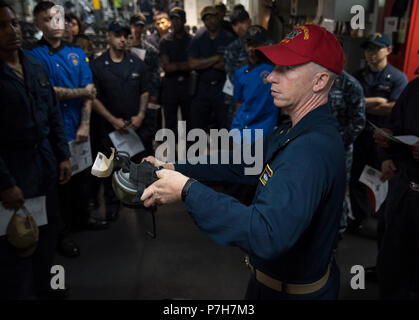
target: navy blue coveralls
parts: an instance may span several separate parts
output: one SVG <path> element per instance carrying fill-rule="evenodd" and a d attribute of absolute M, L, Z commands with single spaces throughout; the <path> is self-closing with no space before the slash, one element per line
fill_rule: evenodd
<path fill-rule="evenodd" d="M 352 213 L 356 220 L 361 221 L 374 212 L 369 203 L 368 196 L 365 185 L 358 180 L 366 164 L 381 171 L 378 155 L 377 147 L 372 139 L 373 129 L 369 124 L 365 128 L 354 142 L 353 161 L 350 180 L 350 197 Z M 389 64 L 380 72 L 373 72 L 367 67 L 356 72 L 354 76 L 360 83 L 364 91 L 365 97 L 382 97 L 388 99 L 388 101 L 396 101 L 407 84 L 407 77 L 401 71 Z M 382 116 L 372 115 L 367 113 L 365 117 L 379 127 L 386 127 L 388 124 L 388 116 Z"/>
<path fill-rule="evenodd" d="M 164 79 L 163 77 L 161 92 L 161 100 L 166 122 L 166 128 L 172 130 L 177 136 L 177 111 L 179 106 L 181 107 L 182 119 L 188 123 L 189 121 L 189 117 L 191 98 L 189 87 L 190 75 L 190 71 L 174 71 L 176 72 L 166 73 Z M 185 32 L 183 38 L 177 38 L 174 32 L 171 32 L 162 38 L 159 45 L 159 52 L 160 56 L 165 55 L 169 57 L 169 62 L 184 62 L 188 60 L 187 51 L 192 37 Z"/>
<path fill-rule="evenodd" d="M 411 188 L 411 181 L 419 186 L 419 161 L 414 159 L 410 147 L 402 144 L 391 143 L 390 148 L 381 153 L 381 160 L 393 159 L 397 170 L 389 185 L 389 191 L 386 201 L 386 207 L 383 213 L 383 224 L 379 226 L 383 235 L 379 245 L 379 252 L 377 260 L 377 266 L 380 294 L 381 298 L 388 299 L 409 299 L 409 292 L 419 292 L 419 189 Z M 393 109 L 391 114 L 388 128 L 393 131 L 394 135 L 413 135 L 419 137 L 419 77 L 411 81 L 401 95 Z"/>
<path fill-rule="evenodd" d="M 190 129 L 199 128 L 207 130 L 213 112 L 216 117 L 217 128 L 226 128 L 227 122 L 228 106 L 225 105 L 224 98 L 222 91 L 225 82 L 226 76 L 225 72 L 212 68 L 208 68 L 203 70 L 197 70 L 199 75 L 198 87 L 191 105 L 190 122 Z M 220 55 L 224 56 L 224 52 L 226 48 L 235 38 L 223 29 L 221 29 L 218 35 L 215 39 L 211 40 L 208 33 L 205 29 L 198 32 L 192 40 L 189 50 L 189 56 L 195 58 L 207 58 L 216 55 Z"/>
<path fill-rule="evenodd" d="M 284 290 L 280 292 L 269 288 L 256 280 L 253 273 L 249 283 L 246 298 L 251 299 L 336 299 L 339 289 L 339 273 L 338 268 L 332 256 L 333 247 L 337 235 L 345 189 L 345 172 L 344 149 L 337 122 L 329 110 L 329 106 L 325 104 L 310 112 L 293 127 L 289 124 L 282 125 L 265 139 L 263 157 L 264 165 L 261 176 L 243 176 L 243 165 L 203 165 L 175 164 L 176 170 L 201 182 L 227 181 L 238 183 L 257 183 L 257 189 L 252 204 L 247 206 L 227 195 L 218 193 L 199 182 L 192 183 L 185 201 L 186 206 L 196 224 L 216 242 L 223 245 L 238 246 L 249 255 L 251 265 L 256 269 L 275 279 L 285 283 Z M 323 287 L 310 294 L 289 294 L 285 284 L 303 284 L 312 283 L 322 278 L 326 273 L 330 262 L 331 270 L 329 278 Z"/>
<path fill-rule="evenodd" d="M 93 61 L 91 65 L 94 81 L 98 94 L 97 98 L 101 101 L 110 113 L 117 118 L 121 118 L 126 121 L 130 121 L 132 116 L 139 114 L 141 95 L 145 92 L 149 91 L 149 75 L 146 69 L 146 65 L 138 58 L 130 54 L 126 54 L 123 60 L 119 63 L 114 63 L 110 57 L 109 50 L 101 56 Z M 155 120 L 148 112 L 137 132 L 146 149 L 145 153 L 141 153 L 135 157 L 139 159 L 144 156 L 152 153 L 152 141 L 154 137 L 156 129 Z M 103 130 L 100 141 L 99 151 L 107 155 L 110 155 L 110 147 L 114 147 L 107 134 L 115 130 L 109 122 L 105 121 L 103 124 Z M 117 202 L 111 184 L 111 179 L 105 179 L 104 183 L 106 204 L 110 205 Z"/>
<path fill-rule="evenodd" d="M 40 232 L 38 245 L 34 254 L 29 258 L 19 258 L 4 236 L 0 238 L 0 299 L 26 299 L 49 288 L 50 270 L 55 252 L 59 217 L 59 211 L 57 187 L 58 181 L 57 163 L 70 158 L 70 152 L 68 146 L 62 117 L 56 97 L 49 80 L 48 74 L 41 64 L 21 51 L 20 58 L 24 74 L 24 81 L 17 77 L 11 68 L 0 61 L 0 95 L 2 99 L 0 111 L 0 189 L 4 190 L 17 185 L 22 191 L 25 199 L 46 195 L 48 224 L 39 228 Z"/>

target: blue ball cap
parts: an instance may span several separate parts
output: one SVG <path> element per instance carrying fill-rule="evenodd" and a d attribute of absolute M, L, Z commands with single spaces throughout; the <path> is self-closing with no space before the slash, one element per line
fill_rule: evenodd
<path fill-rule="evenodd" d="M 386 34 L 384 33 L 378 33 L 378 32 L 369 36 L 367 41 L 363 42 L 361 45 L 361 47 L 365 49 L 368 45 L 370 43 L 382 48 L 391 46 L 392 44 L 391 38 Z"/>
<path fill-rule="evenodd" d="M 129 31 L 127 32 L 130 33 L 130 28 L 128 24 L 120 20 L 114 20 L 109 24 L 108 31 L 113 32 L 117 32 L 123 30 Z"/>

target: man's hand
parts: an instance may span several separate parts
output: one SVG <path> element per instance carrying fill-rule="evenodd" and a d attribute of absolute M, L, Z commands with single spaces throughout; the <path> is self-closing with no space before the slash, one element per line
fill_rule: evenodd
<path fill-rule="evenodd" d="M 383 161 L 381 167 L 382 175 L 380 179 L 384 182 L 384 181 L 393 179 L 394 173 L 397 169 L 392 159 Z"/>
<path fill-rule="evenodd" d="M 68 159 L 59 163 L 59 184 L 63 185 L 64 184 L 68 183 L 71 178 L 72 173 L 71 164 L 69 159 Z"/>
<path fill-rule="evenodd" d="M 86 89 L 86 93 L 85 98 L 93 99 L 96 98 L 97 92 L 97 91 L 94 85 L 93 84 L 89 84 L 84 88 Z"/>
<path fill-rule="evenodd" d="M 417 161 L 419 161 L 419 141 L 414 145 L 412 146 L 412 150 L 413 158 Z"/>
<path fill-rule="evenodd" d="M 121 118 L 114 118 L 111 122 L 111 123 L 115 130 L 116 130 L 122 133 L 126 133 L 128 132 L 127 129 L 128 128 L 126 122 Z"/>
<path fill-rule="evenodd" d="M 378 146 L 379 146 L 383 148 L 388 148 L 390 144 L 390 140 L 386 137 L 381 134 L 376 128 L 374 131 L 373 137 L 375 142 Z M 392 136 L 393 136 L 393 132 L 391 130 L 384 128 L 382 128 L 383 131 Z"/>
<path fill-rule="evenodd" d="M 3 190 L 0 191 L 0 200 L 1 200 L 4 207 L 10 209 L 14 209 L 16 210 L 23 206 L 24 202 L 24 198 L 23 194 L 21 190 L 18 186 L 14 186 L 10 188 Z"/>
<path fill-rule="evenodd" d="M 388 99 L 381 97 L 370 97 L 365 99 L 366 103 L 366 112 L 369 114 L 383 116 L 387 116 L 391 114 L 392 109 L 395 105 L 395 101 L 388 101 Z"/>
<path fill-rule="evenodd" d="M 145 190 L 141 198 L 141 201 L 144 201 L 144 206 L 149 207 L 155 204 L 167 204 L 176 202 L 181 200 L 181 193 L 184 186 L 189 178 L 185 176 L 178 172 L 170 170 L 164 169 L 162 170 L 156 171 L 159 180 L 155 182 L 147 188 Z"/>
<path fill-rule="evenodd" d="M 90 128 L 90 125 L 87 123 L 82 121 L 76 133 L 76 137 L 75 142 L 78 143 L 89 141 L 88 140 Z"/>
<path fill-rule="evenodd" d="M 388 103 L 388 99 L 387 99 L 383 97 L 375 97 L 375 100 L 378 105 L 384 104 Z"/>
<path fill-rule="evenodd" d="M 170 163 L 165 163 L 159 160 L 152 156 L 147 156 L 149 157 L 143 158 L 141 162 L 146 161 L 147 161 L 151 163 L 156 167 L 162 167 L 169 170 L 174 170 L 174 165 Z"/>
<path fill-rule="evenodd" d="M 137 130 L 141 125 L 145 117 L 143 113 L 139 113 L 138 115 L 134 116 L 131 117 L 131 120 L 129 126 L 128 124 L 128 128 L 130 128 L 134 130 Z"/>

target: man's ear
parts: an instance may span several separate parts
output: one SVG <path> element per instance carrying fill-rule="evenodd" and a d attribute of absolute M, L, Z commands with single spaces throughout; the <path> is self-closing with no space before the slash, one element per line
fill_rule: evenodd
<path fill-rule="evenodd" d="M 391 44 L 388 48 L 387 46 L 387 53 L 388 55 L 392 53 L 393 49 L 393 47 Z"/>
<path fill-rule="evenodd" d="M 329 82 L 330 77 L 329 73 L 325 72 L 322 72 L 318 73 L 313 81 L 313 92 L 316 93 L 317 93 L 325 89 L 327 86 Z"/>

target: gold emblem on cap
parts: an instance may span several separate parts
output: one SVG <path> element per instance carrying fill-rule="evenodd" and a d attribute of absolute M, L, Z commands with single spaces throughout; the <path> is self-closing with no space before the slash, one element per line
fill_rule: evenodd
<path fill-rule="evenodd" d="M 294 31 L 293 31 L 286 36 L 287 37 L 280 42 L 288 43 L 295 38 L 300 34 L 301 34 L 301 29 L 304 33 L 304 40 L 308 40 L 309 38 L 309 30 L 305 25 L 297 27 Z"/>
<path fill-rule="evenodd" d="M 262 33 L 262 31 L 260 27 L 256 26 L 253 26 L 249 28 L 249 34 L 252 36 L 254 36 L 258 34 L 258 33 Z"/>

